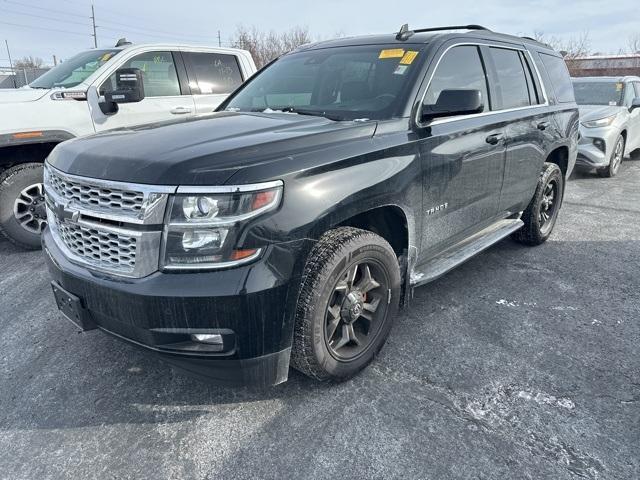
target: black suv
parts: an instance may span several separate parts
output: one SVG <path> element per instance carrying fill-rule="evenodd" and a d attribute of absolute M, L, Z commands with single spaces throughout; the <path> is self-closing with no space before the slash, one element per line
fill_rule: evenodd
<path fill-rule="evenodd" d="M 45 184 L 49 226 L 43 237 L 58 307 L 83 330 L 97 328 L 156 353 L 176 367 L 226 383 L 275 384 L 287 380 L 289 365 L 318 380 L 349 378 L 368 364 L 384 344 L 399 306 L 406 305 L 412 288 L 433 280 L 508 235 L 526 245 L 540 245 L 550 236 L 562 203 L 565 183 L 573 168 L 577 154 L 578 113 L 569 76 L 561 55 L 534 40 L 494 33 L 477 25 L 409 30 L 406 25 L 396 34 L 346 38 L 303 46 L 269 64 L 230 96 L 215 115 L 121 130 L 68 141 L 55 148 L 46 161 Z M 145 95 L 136 89 L 137 72 L 126 72 L 127 94 L 114 95 L 109 101 L 137 101 Z"/>

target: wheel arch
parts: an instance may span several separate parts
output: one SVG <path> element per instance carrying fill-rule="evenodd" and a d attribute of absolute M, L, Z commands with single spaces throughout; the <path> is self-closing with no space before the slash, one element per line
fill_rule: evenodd
<path fill-rule="evenodd" d="M 546 162 L 555 164 L 559 167 L 562 172 L 564 178 L 566 178 L 569 166 L 569 147 L 565 146 L 558 146 L 549 152 L 547 156 Z"/>
<path fill-rule="evenodd" d="M 0 171 L 16 165 L 27 163 L 42 163 L 52 150 L 59 144 L 66 140 L 76 137 L 69 132 L 56 130 L 54 131 L 43 131 L 25 132 L 23 137 L 18 134 L 6 134 L 0 135 Z"/>

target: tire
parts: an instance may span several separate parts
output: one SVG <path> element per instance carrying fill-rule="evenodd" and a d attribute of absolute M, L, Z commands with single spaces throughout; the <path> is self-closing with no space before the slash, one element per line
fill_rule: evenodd
<path fill-rule="evenodd" d="M 539 178 L 535 193 L 527 208 L 523 213 L 521 219 L 524 223 L 523 227 L 513 234 L 513 238 L 520 243 L 530 246 L 536 246 L 545 242 L 551 234 L 556 222 L 558 213 L 561 208 L 565 184 L 562 172 L 557 164 L 545 163 Z M 553 193 L 553 202 L 549 201 L 550 196 L 549 187 Z"/>
<path fill-rule="evenodd" d="M 5 170 L 0 176 L 0 231 L 9 241 L 18 246 L 27 249 L 37 249 L 41 248 L 40 232 L 46 223 L 46 214 L 44 206 L 44 196 L 42 187 L 43 177 L 43 165 L 38 163 L 25 163 Z M 16 214 L 20 216 L 21 221 L 17 218 Z"/>
<path fill-rule="evenodd" d="M 312 378 L 323 381 L 341 381 L 353 376 L 369 364 L 385 343 L 398 309 L 401 296 L 401 278 L 398 260 L 391 246 L 381 237 L 369 231 L 348 227 L 341 227 L 325 233 L 311 251 L 305 265 L 297 304 L 291 362 L 293 367 Z M 356 337 L 356 342 L 351 338 L 352 334 Z"/>
<path fill-rule="evenodd" d="M 601 168 L 596 170 L 599 176 L 605 178 L 609 178 L 613 177 L 617 174 L 624 157 L 625 145 L 625 140 L 623 136 L 619 135 L 616 140 L 613 151 L 612 151 L 608 166 Z"/>

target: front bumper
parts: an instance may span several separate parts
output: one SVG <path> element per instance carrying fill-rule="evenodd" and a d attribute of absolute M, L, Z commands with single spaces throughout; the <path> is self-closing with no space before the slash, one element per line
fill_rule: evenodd
<path fill-rule="evenodd" d="M 578 155 L 576 163 L 577 166 L 592 168 L 608 167 L 614 146 L 619 134 L 618 128 L 613 126 L 598 128 L 586 128 L 581 125 L 580 130 L 581 138 L 578 147 Z"/>
<path fill-rule="evenodd" d="M 49 270 L 54 281 L 65 290 L 79 298 L 89 322 L 104 331 L 161 356 L 163 360 L 180 369 L 221 384 L 254 385 L 271 385 L 283 382 L 287 379 L 296 300 L 303 261 L 312 244 L 312 240 L 300 240 L 269 246 L 260 261 L 229 270 L 193 273 L 155 273 L 140 279 L 116 277 L 88 270 L 69 261 L 61 252 L 47 228 L 42 238 Z M 223 339 L 222 345 L 211 346 L 193 341 L 191 335 L 198 333 L 219 333 Z"/>

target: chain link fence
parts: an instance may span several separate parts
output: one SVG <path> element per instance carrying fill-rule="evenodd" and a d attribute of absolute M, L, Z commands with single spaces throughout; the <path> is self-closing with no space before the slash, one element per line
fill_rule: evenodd
<path fill-rule="evenodd" d="M 50 69 L 48 68 L 12 68 L 8 66 L 0 66 L 0 88 L 19 88 L 30 83 Z"/>

